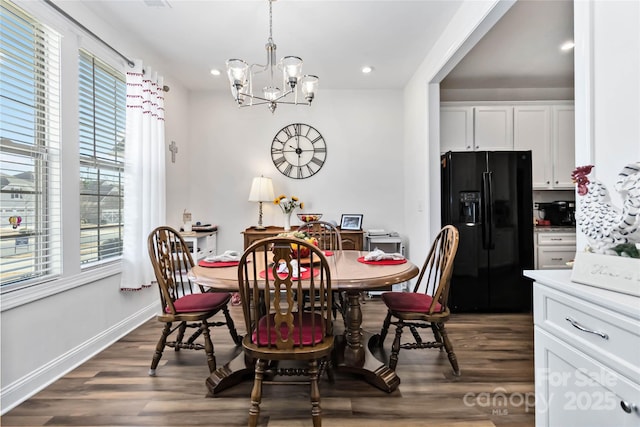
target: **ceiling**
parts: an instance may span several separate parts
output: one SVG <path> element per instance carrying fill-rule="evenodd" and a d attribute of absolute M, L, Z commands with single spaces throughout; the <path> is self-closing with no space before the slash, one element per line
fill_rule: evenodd
<path fill-rule="evenodd" d="M 303 73 L 319 75 L 320 81 L 320 94 L 323 89 L 400 89 L 405 85 L 462 3 L 458 0 L 281 0 L 273 2 L 273 40 L 278 45 L 277 58 L 288 55 L 300 56 L 304 60 Z M 154 67 L 191 90 L 228 90 L 228 81 L 224 72 L 225 61 L 230 58 L 239 58 L 251 63 L 265 64 L 266 60 L 265 44 L 269 35 L 268 1 L 262 0 L 104 0 L 83 2 L 89 9 L 110 22 L 118 31 L 130 34 L 163 62 Z M 573 75 L 572 55 L 558 56 L 557 44 L 572 34 L 572 8 L 570 0 L 520 0 L 459 64 L 442 83 L 448 87 L 465 87 L 471 85 L 519 84 L 525 80 L 528 88 L 540 84 L 558 83 Z M 121 52 L 130 58 L 145 57 L 144 52 Z M 365 64 L 374 67 L 374 72 L 364 76 L 360 71 Z M 213 67 L 224 73 L 216 78 L 209 73 Z M 64 9 L 64 3 L 71 0 L 58 0 L 58 4 Z"/>

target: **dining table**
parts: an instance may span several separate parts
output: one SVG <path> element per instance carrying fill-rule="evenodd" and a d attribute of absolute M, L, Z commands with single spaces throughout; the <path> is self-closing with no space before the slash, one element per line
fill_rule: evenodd
<path fill-rule="evenodd" d="M 334 360 L 334 368 L 339 372 L 351 373 L 361 376 L 365 381 L 382 390 L 391 393 L 400 385 L 400 379 L 395 372 L 374 356 L 369 345 L 376 345 L 375 335 L 362 329 L 361 293 L 387 287 L 410 280 L 419 274 L 419 268 L 409 260 L 383 260 L 376 262 L 365 261 L 364 257 L 368 252 L 352 250 L 337 250 L 326 253 L 331 273 L 332 290 L 342 292 L 345 296 L 342 311 L 344 322 L 344 333 L 335 337 Z M 210 374 L 206 381 L 207 388 L 213 396 L 230 387 L 237 384 L 253 373 L 253 363 L 240 352 L 237 356 Z M 219 291 L 238 292 L 238 266 L 228 262 L 227 266 L 214 268 L 196 265 L 188 273 L 189 279 L 198 284 Z M 257 270 L 264 270 L 264 266 L 256 266 Z M 258 257 L 258 262 L 263 262 L 262 257 Z"/>

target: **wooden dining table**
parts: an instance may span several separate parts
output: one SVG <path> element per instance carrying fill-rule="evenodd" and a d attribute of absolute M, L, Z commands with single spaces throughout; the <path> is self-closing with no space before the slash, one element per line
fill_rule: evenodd
<path fill-rule="evenodd" d="M 327 258 L 330 266 L 332 286 L 332 290 L 344 292 L 346 296 L 343 311 L 345 326 L 344 334 L 335 338 L 335 368 L 340 372 L 346 372 L 360 375 L 364 380 L 386 392 L 392 392 L 400 385 L 400 379 L 395 372 L 374 356 L 369 347 L 369 342 L 374 335 L 362 329 L 361 292 L 383 288 L 409 280 L 417 275 L 419 271 L 418 267 L 409 261 L 393 265 L 364 263 L 358 260 L 368 252 L 349 250 L 334 251 Z M 210 374 L 206 382 L 209 391 L 214 395 L 238 383 L 253 372 L 253 364 L 240 353 L 230 361 Z M 217 290 L 234 292 L 238 292 L 237 266 L 214 268 L 195 266 L 188 274 L 189 279 L 203 286 Z M 257 266 L 257 270 L 263 270 L 265 266 Z"/>

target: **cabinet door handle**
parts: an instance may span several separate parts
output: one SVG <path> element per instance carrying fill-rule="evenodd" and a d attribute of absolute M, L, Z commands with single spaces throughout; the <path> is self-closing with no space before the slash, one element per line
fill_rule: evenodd
<path fill-rule="evenodd" d="M 608 334 L 607 334 L 603 332 L 591 330 L 583 326 L 571 317 L 566 317 L 566 319 L 565 320 L 569 322 L 572 326 L 581 331 L 597 335 L 606 340 L 608 340 Z"/>

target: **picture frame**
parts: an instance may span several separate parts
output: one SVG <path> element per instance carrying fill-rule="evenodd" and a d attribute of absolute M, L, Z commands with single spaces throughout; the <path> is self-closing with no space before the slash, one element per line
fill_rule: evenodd
<path fill-rule="evenodd" d="M 343 230 L 361 230 L 362 226 L 363 214 L 342 214 L 340 228 Z"/>

